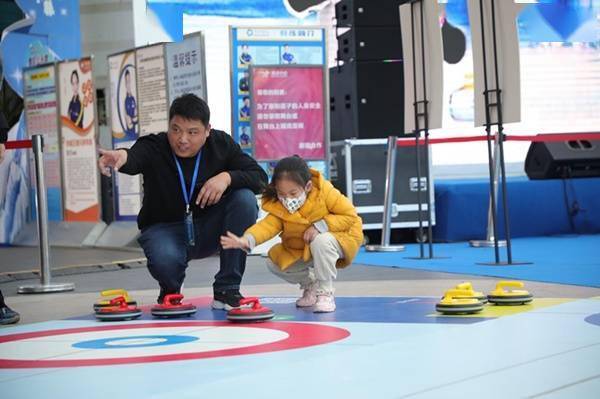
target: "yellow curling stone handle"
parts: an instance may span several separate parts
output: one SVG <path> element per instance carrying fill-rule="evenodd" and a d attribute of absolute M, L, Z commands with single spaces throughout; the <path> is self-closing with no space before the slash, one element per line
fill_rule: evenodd
<path fill-rule="evenodd" d="M 471 295 L 471 291 L 466 290 L 454 289 L 449 289 L 451 290 L 446 291 L 443 297 L 441 302 L 452 302 L 455 298 L 460 297 L 469 296 Z"/>
<path fill-rule="evenodd" d="M 509 293 L 509 291 L 505 291 L 504 288 L 522 288 L 524 287 L 524 283 L 520 281 L 501 281 L 497 283 L 496 287 L 491 293 L 491 295 L 501 295 Z"/>
<path fill-rule="evenodd" d="M 452 289 L 454 290 L 447 290 L 444 296 L 440 302 L 442 304 L 451 304 L 449 305 L 460 303 L 479 303 L 478 299 L 472 298 L 460 298 L 463 297 L 467 297 L 471 296 L 472 291 L 462 290 Z"/>
<path fill-rule="evenodd" d="M 458 284 L 454 289 L 461 290 L 473 291 L 473 288 L 471 282 L 464 282 L 460 284 Z"/>
<path fill-rule="evenodd" d="M 124 297 L 126 302 L 130 302 L 130 298 L 127 291 L 123 289 L 113 289 L 109 290 L 105 290 L 101 292 L 101 296 L 104 297 L 122 296 Z"/>

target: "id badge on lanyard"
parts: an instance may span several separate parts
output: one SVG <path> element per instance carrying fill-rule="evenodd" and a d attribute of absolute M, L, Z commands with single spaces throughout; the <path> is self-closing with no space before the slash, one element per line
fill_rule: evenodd
<path fill-rule="evenodd" d="M 178 160 L 175 154 L 173 155 L 177 168 L 185 202 L 186 207 L 185 210 L 184 222 L 186 237 L 186 241 L 189 246 L 195 246 L 195 238 L 193 217 L 193 213 L 190 207 L 190 201 L 193 194 L 199 167 L 199 162 L 201 155 L 201 151 L 197 155 L 193 175 L 190 189 L 188 194 L 182 169 Z"/>
<path fill-rule="evenodd" d="M 184 221 L 186 233 L 187 244 L 190 246 L 194 246 L 195 244 L 194 226 L 193 219 L 193 214 L 188 205 L 187 204 L 186 208 L 186 212 Z"/>

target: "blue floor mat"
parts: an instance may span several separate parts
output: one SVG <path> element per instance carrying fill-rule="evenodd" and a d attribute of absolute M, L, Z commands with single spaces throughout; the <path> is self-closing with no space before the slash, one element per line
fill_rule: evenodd
<path fill-rule="evenodd" d="M 494 248 L 471 248 L 468 243 L 446 243 L 434 245 L 434 255 L 451 257 L 447 259 L 418 260 L 406 259 L 406 257 L 419 255 L 419 246 L 415 244 L 406 245 L 406 251 L 393 253 L 370 253 L 362 249 L 353 262 L 358 264 L 423 270 L 476 275 L 565 284 L 600 287 L 600 235 L 576 235 L 562 236 L 519 238 L 512 240 L 513 262 L 534 262 L 528 265 L 504 266 L 492 266 L 478 265 L 477 262 L 494 262 Z M 506 248 L 500 248 L 501 261 L 506 261 Z M 425 245 L 425 255 L 429 254 Z"/>

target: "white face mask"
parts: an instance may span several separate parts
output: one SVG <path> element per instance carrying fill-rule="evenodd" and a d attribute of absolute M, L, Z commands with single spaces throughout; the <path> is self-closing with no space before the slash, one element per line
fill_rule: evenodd
<path fill-rule="evenodd" d="M 290 214 L 292 214 L 299 210 L 304 204 L 306 200 L 306 192 L 303 191 L 301 195 L 299 197 L 293 198 L 289 198 L 279 197 L 279 199 L 283 206 L 287 209 Z"/>

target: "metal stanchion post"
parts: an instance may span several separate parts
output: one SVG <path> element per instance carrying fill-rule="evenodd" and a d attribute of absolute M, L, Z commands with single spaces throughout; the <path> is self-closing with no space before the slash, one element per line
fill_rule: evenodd
<path fill-rule="evenodd" d="M 364 248 L 369 252 L 397 252 L 404 251 L 404 246 L 400 245 L 390 245 L 391 223 L 395 177 L 395 173 L 397 149 L 397 136 L 390 136 L 388 139 L 388 149 L 386 165 L 386 181 L 384 199 L 384 203 L 382 227 L 382 232 L 381 245 L 368 245 Z"/>
<path fill-rule="evenodd" d="M 433 247 L 432 216 L 432 199 L 431 195 L 432 191 L 430 166 L 429 161 L 429 110 L 430 104 L 427 98 L 427 81 L 425 49 L 424 16 L 423 8 L 424 4 L 424 0 L 412 0 L 410 4 L 412 52 L 413 80 L 413 92 L 415 96 L 415 100 L 413 104 L 414 116 L 414 125 L 417 181 L 418 223 L 419 245 L 419 257 L 407 257 L 408 259 L 421 260 L 440 258 L 446 257 L 435 257 Z M 417 83 L 417 61 L 415 33 L 415 23 L 414 6 L 419 3 L 419 13 L 420 59 L 421 66 L 420 70 L 422 85 L 422 100 L 416 100 L 418 96 Z M 422 194 L 425 191 L 426 197 L 427 234 L 428 256 L 424 255 L 423 211 Z M 425 167 L 425 171 L 426 189 L 424 191 L 421 184 L 422 177 L 421 168 L 421 153 L 420 135 L 424 131 Z M 419 108 L 420 104 L 422 107 L 421 111 Z"/>
<path fill-rule="evenodd" d="M 491 214 L 494 233 L 493 235 L 495 262 L 480 262 L 476 264 L 487 265 L 517 265 L 530 264 L 530 262 L 513 262 L 510 235 L 510 221 L 507 194 L 506 176 L 503 143 L 505 139 L 503 129 L 503 117 L 502 92 L 498 69 L 499 64 L 497 47 L 498 43 L 496 31 L 495 5 L 493 0 L 489 2 L 491 9 L 492 44 L 493 58 L 493 66 L 492 77 L 495 88 L 490 89 L 488 82 L 488 66 L 486 54 L 486 46 L 483 0 L 479 0 L 479 5 L 481 29 L 483 68 L 484 92 L 486 119 L 486 127 L 490 181 L 490 195 L 492 210 Z M 504 231 L 506 239 L 507 262 L 500 262 L 497 220 L 496 213 L 497 207 L 496 188 L 498 180 L 498 175 L 500 180 L 502 205 L 504 216 Z M 497 153 L 495 157 L 499 163 L 499 171 L 494 171 L 494 161 L 491 149 L 491 129 L 493 125 L 497 125 Z M 496 110 L 496 120 L 492 120 L 492 110 Z"/>
<path fill-rule="evenodd" d="M 482 240 L 471 240 L 469 244 L 473 247 L 478 247 L 491 248 L 495 246 L 494 230 L 494 225 L 495 219 L 492 214 L 493 210 L 492 204 L 491 193 L 488 208 L 488 217 L 487 224 L 486 239 Z M 494 165 L 493 188 L 495 197 L 498 198 L 498 183 L 500 168 L 498 153 L 499 141 L 500 135 L 496 135 L 492 162 Z M 506 247 L 506 240 L 497 240 L 498 246 L 501 247 Z"/>
<path fill-rule="evenodd" d="M 421 148 L 420 141 L 420 131 L 416 129 L 415 134 L 415 155 L 416 161 L 417 183 L 418 224 L 419 244 L 419 250 L 420 258 L 425 258 L 424 253 L 424 244 L 423 239 L 424 235 L 423 231 L 422 200 L 422 192 L 421 181 L 422 177 L 421 172 L 421 165 L 420 152 Z M 418 119 L 418 112 L 415 107 L 418 107 L 418 103 L 414 103 L 415 111 L 415 119 Z M 428 236 L 428 242 L 431 242 L 431 236 Z M 425 102 L 425 109 L 427 105 Z M 430 194 L 428 190 L 427 195 Z M 430 254 L 431 257 L 431 251 Z"/>
<path fill-rule="evenodd" d="M 38 230 L 40 254 L 41 263 L 40 270 L 40 284 L 21 286 L 18 289 L 18 293 L 22 294 L 37 293 L 46 293 L 70 291 L 74 289 L 74 283 L 67 283 L 51 284 L 50 256 L 49 252 L 48 231 L 48 218 L 47 199 L 44 173 L 43 150 L 43 137 L 40 135 L 33 135 L 32 140 L 35 163 L 36 185 L 36 201 L 38 225 Z"/>

